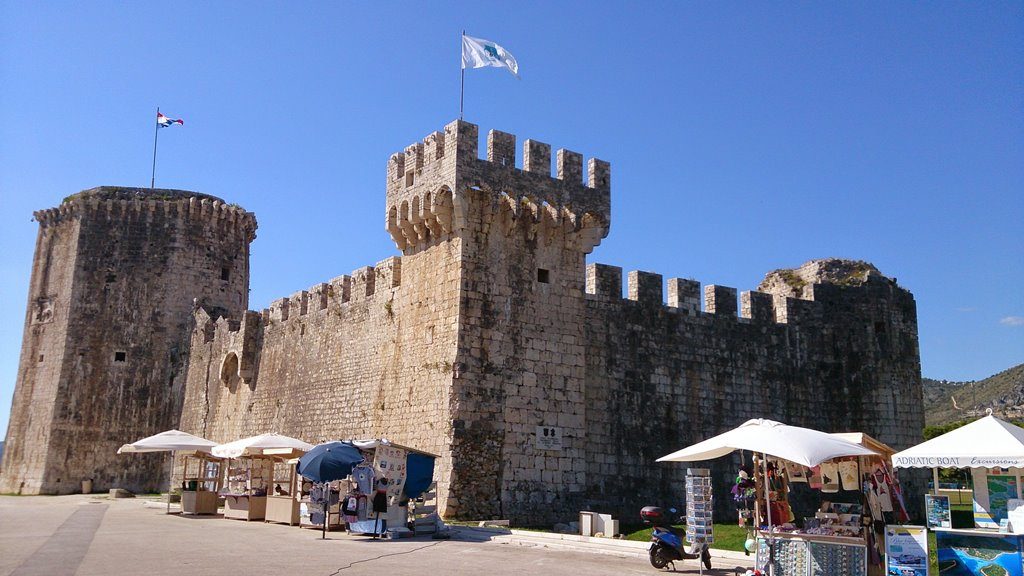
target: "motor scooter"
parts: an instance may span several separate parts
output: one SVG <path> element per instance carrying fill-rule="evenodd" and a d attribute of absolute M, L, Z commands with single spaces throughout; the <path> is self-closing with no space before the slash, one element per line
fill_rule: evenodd
<path fill-rule="evenodd" d="M 672 526 L 669 515 L 660 507 L 648 506 L 641 509 L 641 517 L 644 524 L 652 526 L 651 545 L 649 549 L 649 559 L 652 566 L 660 570 L 678 560 L 700 559 L 706 569 L 711 569 L 711 561 L 710 554 L 706 545 L 695 545 L 688 553 L 684 547 L 683 540 L 685 532 Z M 670 508 L 671 517 L 676 519 L 677 524 L 684 519 L 676 516 L 676 509 Z"/>

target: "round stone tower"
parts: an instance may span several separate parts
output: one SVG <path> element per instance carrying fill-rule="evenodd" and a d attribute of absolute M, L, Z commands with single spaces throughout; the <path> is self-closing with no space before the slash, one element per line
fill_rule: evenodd
<path fill-rule="evenodd" d="M 182 190 L 99 187 L 67 197 L 59 207 L 34 213 L 39 229 L 34 257 L 20 362 L 0 476 L 0 493 L 55 494 L 79 492 L 82 480 L 91 479 L 94 491 L 118 486 L 135 491 L 154 491 L 165 479 L 166 455 L 117 456 L 119 445 L 178 426 L 194 309 L 202 306 L 212 315 L 240 315 L 248 306 L 249 250 L 257 225 L 254 214 L 214 197 Z"/>

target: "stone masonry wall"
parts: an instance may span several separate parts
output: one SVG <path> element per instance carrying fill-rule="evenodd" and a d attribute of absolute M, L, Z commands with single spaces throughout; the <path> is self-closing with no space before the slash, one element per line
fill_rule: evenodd
<path fill-rule="evenodd" d="M 590 159 L 584 179 L 582 156 L 531 140 L 524 141 L 522 166 L 517 168 L 515 136 L 493 130 L 487 135 L 486 158 L 478 158 L 478 127 L 458 120 L 390 158 L 388 162 L 385 227 L 403 255 L 298 293 L 262 312 L 217 320 L 198 312 L 182 429 L 222 442 L 273 430 L 310 441 L 381 436 L 438 454 L 439 511 L 447 517 L 506 517 L 521 525 L 571 520 L 580 509 L 610 510 L 629 523 L 643 504 L 678 504 L 685 465 L 654 463 L 655 458 L 759 416 L 831 431 L 860 430 L 900 449 L 919 440 L 922 423 L 915 305 L 911 295 L 877 272 L 854 283 L 801 280 L 800 300 L 782 285 L 766 284 L 773 293 L 747 292 L 738 301 L 735 289 L 678 279 L 668 280 L 667 306 L 661 275 L 630 272 L 627 299 L 622 296 L 622 270 L 602 265 L 585 266 L 585 256 L 607 235 L 610 218 L 610 170 L 607 163 Z M 713 462 L 720 512 L 729 513 L 727 493 L 740 458 Z M 543 429 L 558 429 L 561 446 L 543 446 L 538 437 Z"/>
<path fill-rule="evenodd" d="M 23 343 L 0 473 L 0 493 L 15 493 L 36 494 L 43 491 L 53 415 L 57 402 L 61 366 L 67 341 L 65 328 L 71 311 L 71 292 L 74 260 L 77 249 L 79 222 L 72 221 L 63 226 L 39 226 L 25 315 Z"/>
<path fill-rule="evenodd" d="M 65 346 L 38 364 L 52 363 L 43 380 L 38 374 L 20 378 L 7 441 L 12 448 L 5 457 L 0 491 L 62 493 L 79 492 L 82 479 L 92 479 L 94 490 L 121 487 L 137 491 L 154 491 L 166 481 L 161 456 L 117 456 L 116 451 L 121 444 L 177 426 L 180 414 L 192 311 L 196 305 L 235 314 L 247 307 L 249 242 L 254 238 L 255 217 L 214 198 L 180 191 L 101 187 L 71 197 L 59 208 L 36 213 L 43 235 L 53 232 L 64 237 L 61 256 L 49 269 L 59 268 L 62 285 L 51 293 L 58 303 L 53 323 L 48 327 Z M 16 409 L 21 397 L 38 393 L 46 390 L 50 416 Z M 32 426 L 48 429 L 48 438 L 32 432 Z M 35 345 L 33 338 L 25 338 L 25 351 Z M 36 331 L 30 314 L 26 331 Z M 36 266 L 47 258 L 37 250 Z M 33 287 L 35 299 L 45 290 Z"/>
<path fill-rule="evenodd" d="M 863 431 L 900 450 L 921 441 L 923 425 L 915 305 L 911 294 L 880 276 L 863 286 L 814 285 L 812 302 L 752 291 L 742 294 L 742 316 L 737 316 L 736 289 L 706 285 L 702 294 L 698 282 L 675 278 L 668 280 L 668 304 L 663 303 L 662 276 L 643 272 L 630 272 L 627 300 L 621 294 L 621 269 L 599 265 L 588 266 L 587 303 L 586 378 L 588 504 L 596 509 L 613 511 L 632 521 L 643 504 L 680 505 L 686 463 L 654 463 L 658 457 L 722 432 L 752 418 L 767 418 L 827 431 Z M 729 491 L 740 462 L 739 454 L 703 464 L 713 469 L 718 517 L 734 516 Z"/>
<path fill-rule="evenodd" d="M 389 259 L 277 301 L 261 313 L 248 312 L 239 324 L 224 318 L 214 321 L 201 310 L 192 339 L 192 357 L 180 429 L 222 442 L 273 431 L 313 443 L 341 439 L 384 438 L 443 456 L 439 465 L 446 465 L 451 428 L 447 414 L 454 359 L 459 268 L 453 262 L 458 247 L 447 244 L 429 247 L 415 256 Z"/>

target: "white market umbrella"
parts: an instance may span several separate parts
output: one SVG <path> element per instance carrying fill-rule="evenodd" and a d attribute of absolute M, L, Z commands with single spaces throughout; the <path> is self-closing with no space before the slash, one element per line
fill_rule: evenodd
<path fill-rule="evenodd" d="M 1024 429 L 997 418 L 990 414 L 959 428 L 895 454 L 891 457 L 895 468 L 1024 468 Z"/>
<path fill-rule="evenodd" d="M 181 452 L 201 452 L 209 454 L 216 443 L 212 441 L 181 431 L 172 429 L 140 440 L 134 443 L 122 445 L 118 450 L 117 454 L 128 453 Z M 167 495 L 167 514 L 170 514 L 170 488 Z"/>
<path fill-rule="evenodd" d="M 1024 467 L 1024 429 L 994 417 L 989 408 L 988 415 L 971 423 L 893 455 L 892 460 L 895 468 L 933 468 L 933 492 L 939 495 L 938 468 L 1017 468 Z"/>
<path fill-rule="evenodd" d="M 675 461 L 698 461 L 714 459 L 731 453 L 736 450 L 746 450 L 772 456 L 811 467 L 834 458 L 848 456 L 879 456 L 875 451 L 826 433 L 811 429 L 788 425 L 767 419 L 751 419 L 736 428 L 657 459 L 658 462 Z"/>
<path fill-rule="evenodd" d="M 142 453 L 172 451 L 193 451 L 209 453 L 217 443 L 188 433 L 177 430 L 168 430 L 130 444 L 123 444 L 116 453 Z"/>
<path fill-rule="evenodd" d="M 291 449 L 307 452 L 314 446 L 298 439 L 274 433 L 268 433 L 261 435 L 245 438 L 228 443 L 214 446 L 212 450 L 213 455 L 224 458 L 236 458 L 246 455 L 260 455 L 266 450 Z"/>

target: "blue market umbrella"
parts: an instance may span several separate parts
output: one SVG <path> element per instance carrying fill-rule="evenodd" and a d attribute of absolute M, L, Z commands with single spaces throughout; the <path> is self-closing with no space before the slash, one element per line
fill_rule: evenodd
<path fill-rule="evenodd" d="M 342 479 L 348 476 L 354 467 L 365 459 L 362 454 L 353 444 L 338 441 L 317 445 L 300 458 L 297 469 L 300 475 L 315 482 L 328 482 Z"/>
<path fill-rule="evenodd" d="M 297 468 L 298 474 L 315 482 L 324 483 L 342 479 L 348 476 L 354 467 L 364 460 L 362 453 L 350 443 L 336 441 L 317 445 L 300 458 Z M 326 530 L 329 518 L 329 492 L 325 495 L 324 504 L 324 520 L 322 538 L 325 538 Z"/>

